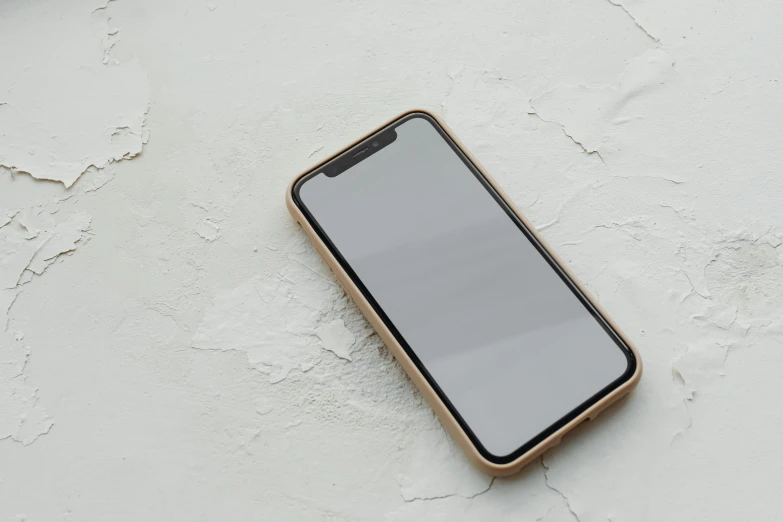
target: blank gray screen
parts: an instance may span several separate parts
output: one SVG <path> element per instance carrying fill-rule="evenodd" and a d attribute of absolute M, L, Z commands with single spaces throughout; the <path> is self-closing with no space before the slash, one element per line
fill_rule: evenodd
<path fill-rule="evenodd" d="M 499 458 L 511 454 L 625 373 L 629 359 L 569 288 L 431 122 L 425 117 L 411 117 L 396 128 L 397 140 L 334 178 L 319 173 L 300 183 L 299 198 L 393 324 L 481 444 L 491 454 Z"/>

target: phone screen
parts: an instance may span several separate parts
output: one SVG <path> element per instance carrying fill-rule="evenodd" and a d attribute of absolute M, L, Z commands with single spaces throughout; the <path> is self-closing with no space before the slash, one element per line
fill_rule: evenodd
<path fill-rule="evenodd" d="M 295 187 L 295 200 L 389 327 L 486 458 L 496 462 L 511 461 L 628 379 L 635 368 L 634 356 L 552 260 L 484 178 L 432 117 L 415 112 L 376 135 L 382 137 L 378 152 L 372 152 L 372 138 L 333 161 L 351 165 L 334 176 L 328 164 L 301 179 Z"/>

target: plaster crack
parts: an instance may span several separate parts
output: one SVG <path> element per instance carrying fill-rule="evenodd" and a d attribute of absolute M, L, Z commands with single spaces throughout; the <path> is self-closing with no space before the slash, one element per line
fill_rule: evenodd
<path fill-rule="evenodd" d="M 324 143 L 320 143 L 314 147 L 309 153 L 307 157 L 309 158 L 311 157 L 315 154 L 320 151 L 324 148 Z"/>
<path fill-rule="evenodd" d="M 105 4 L 94 8 L 91 14 L 94 14 L 99 11 L 107 9 L 110 3 L 117 0 L 106 0 Z"/>
<path fill-rule="evenodd" d="M 694 285 L 690 277 L 684 269 L 680 269 L 680 272 L 684 275 L 688 282 L 691 287 L 691 291 L 681 300 L 681 303 L 685 301 L 690 295 L 697 294 L 702 298 L 706 300 L 711 300 L 711 297 L 703 294 L 698 291 Z"/>
<path fill-rule="evenodd" d="M 10 299 L 7 304 L 4 311 L 0 307 L 0 320 L 5 319 L 0 325 L 0 332 L 7 332 L 8 326 L 8 320 L 10 316 L 10 312 L 19 295 L 22 293 L 22 290 L 18 288 L 13 288 L 15 289 L 10 289 L 12 293 Z"/>
<path fill-rule="evenodd" d="M 540 459 L 540 463 L 544 470 L 544 474 L 545 484 L 547 488 L 554 492 L 562 498 L 565 503 L 566 507 L 573 517 L 577 522 L 581 522 L 579 517 L 572 507 L 568 498 L 564 493 L 550 484 L 548 474 L 550 468 L 544 463 L 544 456 L 542 455 Z"/>
<path fill-rule="evenodd" d="M 447 101 L 453 92 L 457 80 L 461 73 L 463 68 L 462 64 L 457 64 L 447 69 L 446 73 L 450 81 L 449 87 L 444 97 L 440 103 L 441 109 L 441 114 L 445 115 L 447 108 Z"/>
<path fill-rule="evenodd" d="M 403 497 L 403 500 L 408 503 L 417 502 L 422 501 L 420 502 L 439 500 L 456 497 L 466 499 L 473 499 L 485 494 L 491 490 L 497 477 L 493 477 L 490 481 L 486 488 L 476 493 L 469 495 L 461 495 L 457 493 L 451 493 L 443 495 L 422 497 L 407 498 Z"/>
<path fill-rule="evenodd" d="M 692 399 L 683 399 L 682 402 L 684 408 L 687 416 L 687 423 L 685 427 L 675 432 L 670 442 L 670 448 L 679 437 L 684 437 L 686 433 L 690 430 L 693 425 L 693 418 L 688 405 L 688 401 Z"/>
<path fill-rule="evenodd" d="M 561 218 L 564 210 L 566 206 L 572 203 L 576 198 L 581 196 L 583 192 L 587 187 L 582 187 L 573 194 L 568 197 L 559 207 L 556 215 L 554 219 L 540 226 L 536 226 L 536 231 L 540 232 L 554 226 L 554 225 L 559 224 Z"/>
<path fill-rule="evenodd" d="M 332 279 L 326 277 L 300 260 L 295 260 L 298 264 L 311 273 L 319 278 L 323 281 L 334 287 L 339 287 Z M 297 283 L 289 279 L 285 280 L 293 284 Z M 333 302 L 336 302 L 339 297 L 335 297 Z"/>
<path fill-rule="evenodd" d="M 628 180 L 631 179 L 635 180 L 638 179 L 649 179 L 662 180 L 669 183 L 676 185 L 680 185 L 686 182 L 682 180 L 673 179 L 662 176 L 642 175 L 630 176 L 612 175 L 611 178 L 616 178 Z M 668 205 L 659 205 L 663 207 L 668 207 Z"/>
<path fill-rule="evenodd" d="M 624 5 L 615 0 L 606 0 L 611 4 L 622 9 L 638 28 L 645 33 L 646 36 L 659 46 L 660 46 L 660 39 L 651 34 L 648 30 L 643 27 L 640 23 L 628 10 Z"/>
<path fill-rule="evenodd" d="M 659 203 L 659 207 L 671 209 L 679 218 L 687 220 L 694 221 L 693 220 L 692 216 L 683 215 L 684 209 L 679 209 L 671 205 L 663 204 Z"/>
<path fill-rule="evenodd" d="M 584 153 L 588 155 L 596 155 L 604 165 L 605 162 L 601 154 L 596 150 L 591 150 L 587 148 L 579 141 L 570 134 L 569 133 L 564 125 L 554 120 L 547 120 L 540 116 L 533 105 L 533 99 L 529 100 L 530 109 L 527 113 L 533 115 L 541 121 L 547 123 L 555 124 L 559 126 L 564 134 L 574 143 L 581 148 Z"/>
<path fill-rule="evenodd" d="M 176 314 L 178 309 L 165 303 L 160 302 L 150 306 L 145 306 L 146 310 L 152 311 L 170 319 L 183 331 L 190 332 L 191 328 L 186 324 L 181 323 Z"/>
<path fill-rule="evenodd" d="M 557 216 L 551 221 L 535 228 L 539 232 L 543 231 L 559 223 L 560 219 L 560 211 L 559 211 Z M 560 210 L 562 211 L 562 206 Z"/>
<path fill-rule="evenodd" d="M 243 449 L 247 452 L 250 445 L 260 438 L 262 433 L 262 429 L 260 429 L 256 431 L 248 441 L 240 446 L 241 447 L 237 449 L 238 452 L 239 449 Z M 235 452 L 232 453 L 236 453 L 236 451 Z"/>
<path fill-rule="evenodd" d="M 555 506 L 553 506 L 548 508 L 546 512 L 542 515 L 534 520 L 534 522 L 540 522 L 550 515 L 549 514 L 555 509 Z"/>

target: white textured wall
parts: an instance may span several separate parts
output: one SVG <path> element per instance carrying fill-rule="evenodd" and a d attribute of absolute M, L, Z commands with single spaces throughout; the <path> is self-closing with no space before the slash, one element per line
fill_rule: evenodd
<path fill-rule="evenodd" d="M 778 520 L 783 509 L 783 407 L 783 263 L 783 4 L 777 1 L 573 0 L 506 2 L 192 1 L 4 1 L 0 7 L 0 521 L 307 520 L 517 520 L 605 522 Z M 293 175 L 394 114 L 416 105 L 439 111 L 638 344 L 647 367 L 638 391 L 515 478 L 492 480 L 473 471 L 289 218 L 283 204 L 284 188 Z"/>

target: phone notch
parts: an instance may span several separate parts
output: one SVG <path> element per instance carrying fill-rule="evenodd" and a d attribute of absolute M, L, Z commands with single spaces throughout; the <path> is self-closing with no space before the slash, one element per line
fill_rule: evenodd
<path fill-rule="evenodd" d="M 335 159 L 327 164 L 323 170 L 324 174 L 328 177 L 334 177 L 342 173 L 381 150 L 392 143 L 397 139 L 397 134 L 393 127 L 383 131 L 362 142 L 339 156 Z"/>

